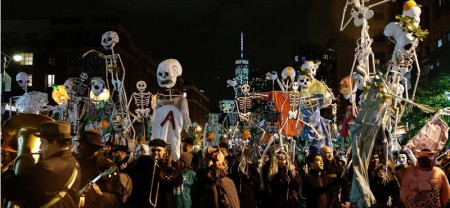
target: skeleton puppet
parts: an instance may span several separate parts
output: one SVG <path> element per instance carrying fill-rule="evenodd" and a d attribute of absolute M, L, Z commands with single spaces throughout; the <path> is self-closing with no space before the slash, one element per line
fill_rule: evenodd
<path fill-rule="evenodd" d="M 209 121 L 205 123 L 205 126 L 203 134 L 204 138 L 203 136 L 204 145 L 210 145 L 216 146 L 219 144 L 220 134 L 222 127 L 218 121 L 219 121 L 220 115 L 219 113 L 210 113 L 208 117 L 209 117 Z M 211 141 L 206 141 L 208 135 L 205 135 L 209 132 L 214 132 L 214 138 L 211 139 Z M 205 144 L 208 142 L 210 144 Z"/>
<path fill-rule="evenodd" d="M 169 95 L 158 95 L 155 110 L 152 119 L 152 139 L 157 138 L 164 140 L 172 145 L 172 159 L 176 161 L 180 158 L 181 151 L 180 147 L 181 141 L 180 133 L 183 128 L 187 132 L 191 123 L 189 116 L 189 112 L 187 99 L 185 97 L 174 95 L 170 92 Z M 182 68 L 179 62 L 175 59 L 167 59 L 160 63 L 157 69 L 157 80 L 160 87 L 169 89 L 175 86 L 177 77 L 182 74 Z"/>
<path fill-rule="evenodd" d="M 16 80 L 21 88 L 25 91 L 26 94 L 27 92 L 27 90 L 29 78 L 28 74 L 24 72 L 19 72 L 16 76 Z"/>

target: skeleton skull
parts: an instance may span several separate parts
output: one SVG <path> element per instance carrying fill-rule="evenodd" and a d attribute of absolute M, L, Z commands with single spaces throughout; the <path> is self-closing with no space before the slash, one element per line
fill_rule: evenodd
<path fill-rule="evenodd" d="M 26 89 L 29 79 L 29 77 L 27 73 L 23 72 L 19 72 L 16 76 L 16 80 L 21 88 Z"/>
<path fill-rule="evenodd" d="M 292 88 L 294 92 L 298 91 L 299 87 L 299 83 L 298 82 L 294 82 Z"/>
<path fill-rule="evenodd" d="M 147 87 L 147 86 L 146 82 L 141 80 L 140 82 L 139 80 L 136 84 L 136 86 L 139 92 L 144 92 Z"/>
<path fill-rule="evenodd" d="M 272 111 L 274 108 L 276 104 L 275 103 L 273 100 L 269 100 L 267 103 L 267 106 L 270 108 L 268 109 Z"/>
<path fill-rule="evenodd" d="M 399 64 L 404 62 L 406 58 L 413 58 L 414 52 L 415 54 L 415 49 L 418 45 L 419 40 L 411 33 L 407 33 L 404 31 L 402 26 L 397 22 L 391 22 L 385 27 L 384 31 L 384 35 L 388 37 L 393 38 L 396 45 L 395 44 L 393 59 L 394 57 L 394 62 Z"/>
<path fill-rule="evenodd" d="M 284 68 L 281 75 L 283 80 L 285 80 L 289 77 L 292 82 L 295 80 L 296 73 L 295 70 L 291 67 L 287 67 L 285 68 Z"/>
<path fill-rule="evenodd" d="M 300 75 L 298 81 L 298 82 L 302 88 L 308 88 L 311 84 L 311 78 L 305 75 Z"/>
<path fill-rule="evenodd" d="M 105 83 L 102 78 L 98 77 L 93 77 L 91 81 L 91 89 L 92 93 L 96 96 L 99 96 L 104 90 L 106 88 Z"/>
<path fill-rule="evenodd" d="M 250 91 L 250 86 L 247 84 L 245 84 L 241 86 L 241 90 L 244 95 L 247 95 Z"/>
<path fill-rule="evenodd" d="M 122 117 L 120 115 L 116 115 L 113 120 L 113 122 L 112 120 L 113 126 L 115 131 L 121 131 L 123 130 L 123 126 Z"/>
<path fill-rule="evenodd" d="M 175 59 L 167 59 L 162 62 L 158 65 L 157 72 L 157 78 L 158 84 L 160 87 L 167 88 L 171 88 L 176 85 L 176 80 L 178 76 L 181 76 L 182 72 L 182 68 L 179 62 Z"/>
<path fill-rule="evenodd" d="M 84 72 L 80 74 L 80 78 L 81 82 L 86 82 L 84 81 L 88 80 L 88 74 Z"/>
<path fill-rule="evenodd" d="M 210 122 L 214 124 L 218 123 L 219 119 L 219 114 L 215 113 L 211 113 L 213 114 L 210 114 Z"/>
<path fill-rule="evenodd" d="M 302 64 L 301 68 L 301 72 L 302 71 L 306 74 L 311 77 L 311 78 L 316 76 L 317 70 L 319 66 L 321 63 L 322 62 L 318 61 L 314 63 L 313 61 L 306 61 Z"/>
<path fill-rule="evenodd" d="M 102 36 L 101 44 L 104 48 L 106 50 L 113 49 L 113 48 L 119 41 L 119 37 L 117 33 L 113 31 L 106 31 Z"/>
<path fill-rule="evenodd" d="M 71 78 L 67 79 L 64 83 L 64 87 L 66 91 L 66 92 L 70 94 L 74 92 L 73 90 L 74 84 L 73 78 Z"/>

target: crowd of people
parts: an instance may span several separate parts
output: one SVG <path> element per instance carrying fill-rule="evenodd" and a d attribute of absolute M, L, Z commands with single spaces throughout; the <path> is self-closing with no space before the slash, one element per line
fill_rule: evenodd
<path fill-rule="evenodd" d="M 196 152 L 193 147 L 194 142 L 193 138 L 183 138 L 182 142 L 183 150 L 178 161 L 172 161 L 170 146 L 162 138 L 139 143 L 133 152 L 126 146 L 103 141 L 99 133 L 95 131 L 85 131 L 79 135 L 77 151 L 72 153 L 72 135 L 68 123 L 57 121 L 43 122 L 36 136 L 41 138 L 41 159 L 34 164 L 33 155 L 22 155 L 15 160 L 16 165 L 19 161 L 27 169 L 17 174 L 10 165 L 16 156 L 14 151 L 6 146 L 2 146 L 2 208 L 12 203 L 24 207 L 150 207 L 177 207 L 181 208 L 198 207 L 236 208 L 243 207 L 355 207 L 351 202 L 351 185 L 355 182 L 350 161 L 335 153 L 333 148 L 325 146 L 316 152 L 312 151 L 301 161 L 292 158 L 282 146 L 271 150 L 261 159 L 251 154 L 252 142 L 240 149 L 230 148 L 227 143 L 221 143 L 217 146 L 207 146 Z M 374 148 L 371 155 L 370 165 L 367 171 L 370 188 L 376 201 L 372 207 L 446 207 L 450 192 L 448 180 L 450 158 L 447 153 L 437 159 L 438 153 L 425 149 L 415 152 L 414 158 L 409 152 L 401 151 L 387 157 L 378 148 Z"/>

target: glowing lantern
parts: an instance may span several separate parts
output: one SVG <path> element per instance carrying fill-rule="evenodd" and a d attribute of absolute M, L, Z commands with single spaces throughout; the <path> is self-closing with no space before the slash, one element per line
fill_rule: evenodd
<path fill-rule="evenodd" d="M 60 104 L 65 102 L 70 98 L 66 90 L 65 89 L 64 85 L 55 85 L 53 86 L 52 97 L 57 104 Z"/>
<path fill-rule="evenodd" d="M 215 133 L 211 131 L 212 132 L 207 132 L 207 134 L 206 141 L 210 142 L 211 141 L 215 138 Z"/>
<path fill-rule="evenodd" d="M 339 88 L 339 92 L 344 95 L 347 95 L 351 93 L 351 87 L 352 83 L 350 77 L 351 76 L 347 76 L 343 78 L 340 82 Z"/>
<path fill-rule="evenodd" d="M 242 139 L 244 140 L 248 140 L 248 139 L 250 136 L 250 131 L 247 129 L 245 129 L 242 134 Z"/>
<path fill-rule="evenodd" d="M 104 118 L 101 122 L 101 126 L 103 130 L 106 130 L 109 126 L 109 121 L 105 119 Z"/>
<path fill-rule="evenodd" d="M 95 96 L 93 92 L 91 90 L 90 95 L 91 102 L 92 101 L 94 102 L 99 101 L 107 101 L 110 97 L 110 93 L 108 89 L 104 89 L 102 93 L 98 96 Z"/>

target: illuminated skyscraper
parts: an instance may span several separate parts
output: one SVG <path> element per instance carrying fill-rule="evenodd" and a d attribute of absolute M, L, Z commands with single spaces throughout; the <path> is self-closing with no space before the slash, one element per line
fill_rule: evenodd
<path fill-rule="evenodd" d="M 237 90 L 235 97 L 239 97 L 242 93 L 241 93 L 240 89 L 243 84 L 248 84 L 249 76 L 249 66 L 248 68 L 249 61 L 245 59 L 244 60 L 243 53 L 244 52 L 243 49 L 244 45 L 243 40 L 243 34 L 241 31 L 241 38 L 240 55 L 240 59 L 236 60 L 235 63 L 236 68 L 235 69 L 235 79 L 237 80 L 238 86 L 236 86 Z"/>

